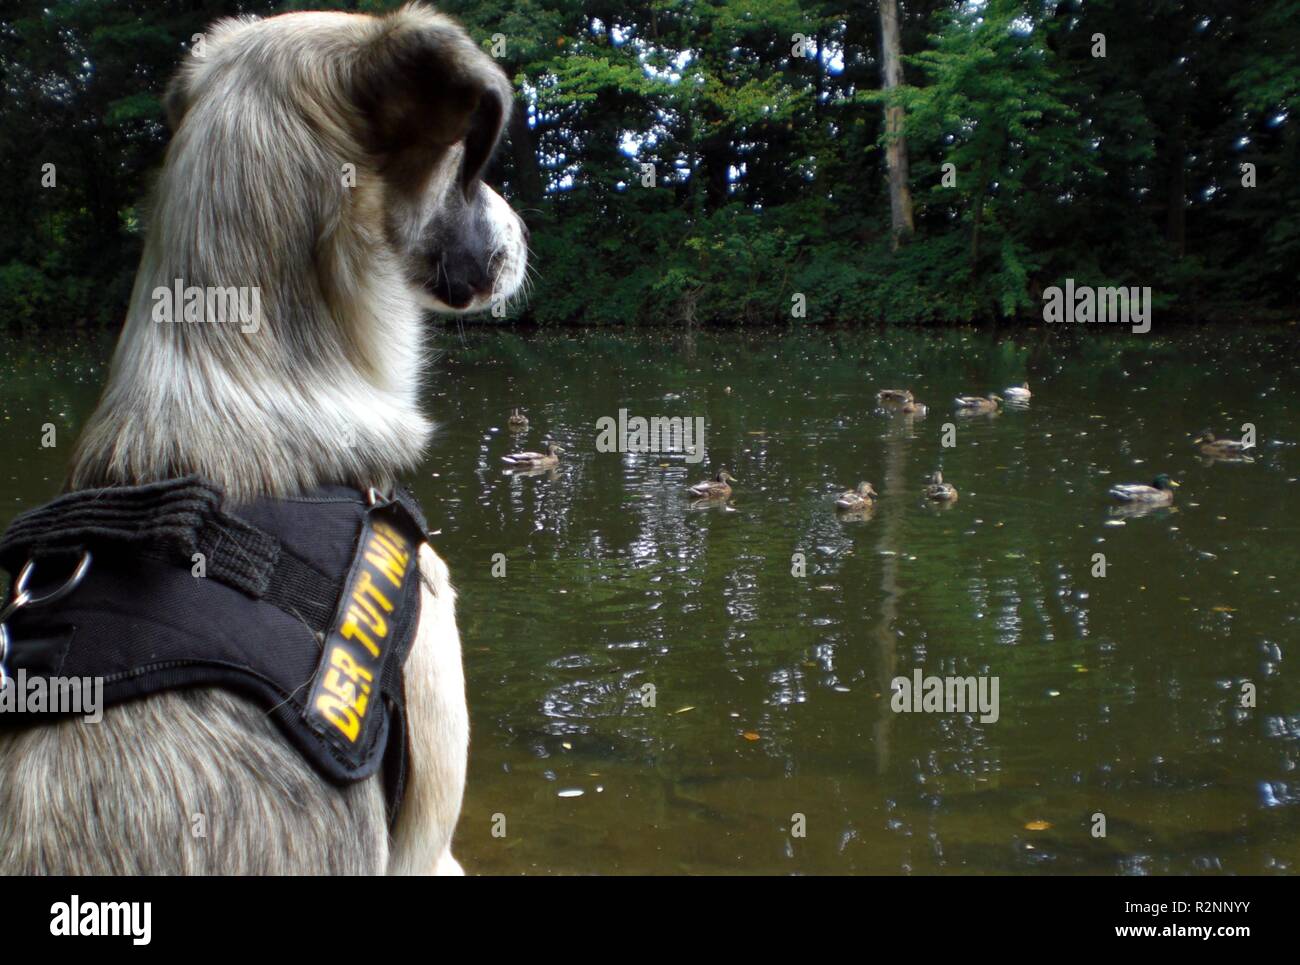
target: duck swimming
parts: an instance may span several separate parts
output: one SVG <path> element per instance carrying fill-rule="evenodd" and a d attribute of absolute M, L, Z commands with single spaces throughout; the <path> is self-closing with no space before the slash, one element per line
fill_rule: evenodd
<path fill-rule="evenodd" d="M 527 430 L 529 423 L 528 418 L 521 413 L 520 409 L 514 408 L 507 421 L 509 429 L 513 431 L 522 431 Z"/>
<path fill-rule="evenodd" d="M 1156 476 L 1151 485 L 1137 484 L 1121 484 L 1111 487 L 1108 494 L 1115 500 L 1124 503 L 1139 503 L 1155 506 L 1172 504 L 1174 497 L 1174 489 L 1180 485 L 1163 473 Z"/>
<path fill-rule="evenodd" d="M 521 468 L 548 468 L 556 466 L 559 460 L 559 455 L 564 454 L 564 450 L 555 443 L 551 442 L 546 453 L 532 452 L 519 452 L 502 457 L 504 462 L 514 467 Z"/>
<path fill-rule="evenodd" d="M 728 497 L 733 493 L 730 483 L 738 481 L 725 470 L 721 469 L 713 480 L 704 481 L 691 486 L 688 490 L 692 497 L 698 499 L 720 499 Z"/>
<path fill-rule="evenodd" d="M 941 472 L 936 471 L 931 476 L 928 484 L 922 492 L 926 499 L 938 502 L 951 502 L 958 500 L 958 493 L 954 486 L 943 481 Z"/>
<path fill-rule="evenodd" d="M 859 483 L 856 489 L 843 493 L 837 498 L 835 505 L 838 510 L 849 512 L 861 511 L 872 506 L 878 495 L 870 482 L 863 481 Z"/>
<path fill-rule="evenodd" d="M 959 396 L 954 400 L 957 410 L 963 414 L 973 414 L 988 413 L 997 411 L 999 404 L 1003 401 L 1001 397 L 995 394 L 990 394 L 986 397 L 970 396 Z"/>
<path fill-rule="evenodd" d="M 1017 386 L 1012 386 L 1004 389 L 1002 394 L 1006 401 L 1011 402 L 1028 402 L 1033 394 L 1030 392 L 1028 382 L 1024 382 Z"/>
<path fill-rule="evenodd" d="M 1227 439 L 1217 439 L 1211 431 L 1204 429 L 1192 443 L 1198 445 L 1201 453 L 1206 456 L 1235 459 L 1248 458 L 1248 448 L 1241 440 Z"/>

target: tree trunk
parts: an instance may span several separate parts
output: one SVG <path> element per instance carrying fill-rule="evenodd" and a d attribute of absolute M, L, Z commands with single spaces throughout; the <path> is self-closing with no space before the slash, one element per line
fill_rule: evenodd
<path fill-rule="evenodd" d="M 914 228 L 912 205 L 908 183 L 908 155 L 906 141 L 903 135 L 904 111 L 901 106 L 887 105 L 885 113 L 891 216 L 891 247 L 895 250 L 913 234 Z M 882 63 L 883 89 L 889 94 L 902 84 L 901 44 L 897 0 L 880 0 L 880 13 L 882 29 Z"/>

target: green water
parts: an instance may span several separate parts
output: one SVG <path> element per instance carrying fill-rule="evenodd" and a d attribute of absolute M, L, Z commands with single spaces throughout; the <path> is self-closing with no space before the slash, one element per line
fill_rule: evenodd
<path fill-rule="evenodd" d="M 1300 494 L 1300 378 L 1296 328 L 1242 331 L 1184 330 L 1173 334 L 921 332 L 516 335 L 442 332 L 426 405 L 442 425 L 427 461 L 414 480 L 457 584 L 472 723 L 471 769 L 456 850 L 469 872 L 1280 873 L 1300 871 L 1300 526 L 1292 510 Z M 72 440 L 99 392 L 109 344 L 0 342 L 0 522 L 56 492 Z M 596 452 L 596 421 L 619 413 L 705 418 L 707 459 L 692 466 L 683 457 Z M 890 681 L 920 668 L 925 674 L 997 677 L 1000 719 L 984 724 L 974 714 L 892 712 Z M 1128 518 L 1109 513 L 1105 489 L 1118 482 L 1147 482 L 1160 471 L 1183 483 L 1173 509 Z M 1029 408 L 969 420 L 951 417 L 953 395 L 997 390 L 1027 377 L 1035 392 Z M 1249 421 L 1260 441 L 1252 463 L 1206 462 L 1189 443 L 1198 429 L 1236 436 Z M 515 448 L 540 448 L 549 435 L 569 451 L 556 472 L 511 477 L 499 457 Z M 683 491 L 724 464 L 739 479 L 730 505 L 694 508 Z M 865 478 L 883 495 L 870 519 L 837 519 L 834 495 Z M 875 411 L 874 390 L 909 385 L 932 411 L 914 420 Z M 934 510 L 918 498 L 926 476 L 938 467 L 962 494 L 954 507 Z M 512 437 L 504 421 L 513 405 L 526 408 L 531 430 Z M 43 424 L 56 425 L 58 446 L 40 447 Z M 1255 686 L 1256 707 L 1242 707 L 1242 683 Z M 806 555 L 806 576 L 791 575 L 794 553 Z M 942 447 L 945 422 L 955 425 L 955 447 Z M 1095 553 L 1105 554 L 1106 576 L 1093 576 Z"/>

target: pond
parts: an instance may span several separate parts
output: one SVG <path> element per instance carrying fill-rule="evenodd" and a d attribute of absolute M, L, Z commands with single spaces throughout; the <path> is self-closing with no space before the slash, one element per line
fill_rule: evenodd
<path fill-rule="evenodd" d="M 1064 330 L 585 332 L 440 331 L 426 405 L 441 427 L 423 468 L 413 480 L 456 581 L 472 724 L 471 767 L 456 852 L 470 873 L 1279 873 L 1300 871 L 1300 521 L 1300 361 L 1293 327 L 1140 334 Z M 0 341 L 0 524 L 57 492 L 69 451 L 105 377 L 110 341 L 43 338 Z M 704 450 L 693 454 L 598 451 L 598 422 L 628 416 L 703 419 Z M 997 682 L 997 717 L 977 711 L 897 712 L 893 680 L 916 674 Z M 1181 484 L 1172 507 L 1130 515 L 1112 513 L 1107 488 L 1164 473 Z M 952 416 L 953 399 L 1030 381 L 1031 403 L 968 419 Z M 1236 438 L 1249 423 L 1258 437 L 1250 461 L 1208 460 L 1191 442 L 1201 429 Z M 508 474 L 501 456 L 554 439 L 567 451 L 555 471 Z M 693 505 L 685 488 L 725 467 L 736 477 L 730 502 Z M 931 408 L 923 419 L 877 409 L 879 387 L 908 387 Z M 863 479 L 881 494 L 870 514 L 838 515 L 834 498 Z M 950 507 L 926 505 L 920 491 L 937 468 L 961 495 Z M 505 420 L 514 406 L 525 409 L 531 427 L 513 435 Z M 55 425 L 57 446 L 41 447 L 45 424 Z"/>

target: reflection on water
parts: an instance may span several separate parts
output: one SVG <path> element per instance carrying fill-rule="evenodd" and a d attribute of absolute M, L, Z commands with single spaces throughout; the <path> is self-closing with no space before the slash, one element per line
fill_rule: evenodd
<path fill-rule="evenodd" d="M 821 333 L 445 335 L 427 403 L 443 428 L 415 483 L 457 582 L 473 728 L 470 779 L 457 847 L 467 869 L 488 872 L 1295 872 L 1300 865 L 1300 676 L 1296 673 L 1300 528 L 1290 510 L 1300 493 L 1300 411 L 1294 328 L 1228 335 L 1192 330 L 1159 336 L 1017 332 L 1014 339 L 969 331 Z M 6 341 L 0 392 L 1 521 L 52 494 L 104 373 L 108 344 L 53 348 Z M 1000 680 L 1000 720 L 986 725 L 970 714 L 893 714 L 889 682 L 920 668 L 927 675 L 994 675 Z M 623 408 L 636 415 L 705 417 L 707 458 L 596 452 L 596 421 Z M 1163 471 L 1182 483 L 1173 506 L 1136 514 L 1106 502 L 1110 485 L 1150 480 Z M 1260 442 L 1252 463 L 1206 460 L 1190 441 L 1206 427 L 1228 438 L 1255 424 Z M 950 402 L 1027 380 L 1031 404 L 958 420 Z M 554 471 L 504 473 L 501 455 L 555 440 L 567 451 Z M 725 466 L 738 478 L 731 498 L 698 512 L 685 488 Z M 875 390 L 898 384 L 929 405 L 928 419 L 877 408 Z M 835 497 L 862 480 L 872 481 L 881 499 L 868 515 L 836 514 Z M 920 496 L 936 468 L 961 492 L 957 503 L 936 512 Z M 528 414 L 529 430 L 512 434 L 505 420 L 516 405 Z M 57 426 L 59 447 L 40 448 L 43 424 Z M 1242 684 L 1257 687 L 1256 707 L 1241 707 Z M 491 836 L 496 813 L 506 815 L 506 837 Z M 1105 815 L 1106 837 L 1091 835 L 1095 814 Z M 791 837 L 797 814 L 806 817 L 806 837 Z M 493 576 L 494 554 L 505 554 L 505 576 Z M 956 445 L 940 445 L 950 423 Z"/>

